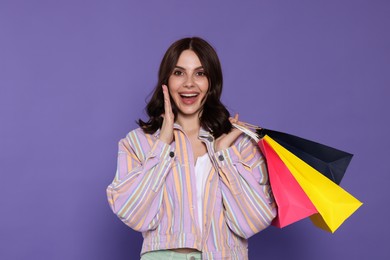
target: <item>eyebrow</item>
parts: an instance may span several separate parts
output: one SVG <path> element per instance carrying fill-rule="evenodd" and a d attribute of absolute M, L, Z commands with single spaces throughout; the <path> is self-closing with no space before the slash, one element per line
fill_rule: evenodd
<path fill-rule="evenodd" d="M 200 66 L 196 68 L 193 70 L 204 69 L 203 66 Z M 178 68 L 184 70 L 186 69 L 180 66 L 175 66 L 175 68 Z"/>

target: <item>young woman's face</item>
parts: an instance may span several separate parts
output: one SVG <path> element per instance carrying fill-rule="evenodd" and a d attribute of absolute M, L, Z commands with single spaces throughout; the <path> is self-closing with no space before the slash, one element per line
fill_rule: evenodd
<path fill-rule="evenodd" d="M 170 94 L 178 109 L 178 116 L 185 116 L 198 115 L 202 108 L 206 94 L 207 94 L 209 82 L 198 56 L 191 50 L 184 50 L 181 54 L 175 67 L 168 81 L 168 86 Z"/>

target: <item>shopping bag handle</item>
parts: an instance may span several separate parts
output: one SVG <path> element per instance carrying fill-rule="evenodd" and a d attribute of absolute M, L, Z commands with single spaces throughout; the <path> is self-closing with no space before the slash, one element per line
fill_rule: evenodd
<path fill-rule="evenodd" d="M 257 126 L 253 125 L 252 125 L 248 123 L 242 123 L 240 124 L 232 123 L 233 127 L 241 131 L 253 139 L 258 143 L 260 140 L 261 139 L 257 133 L 249 129 L 250 128 L 259 129 L 263 129 Z"/>

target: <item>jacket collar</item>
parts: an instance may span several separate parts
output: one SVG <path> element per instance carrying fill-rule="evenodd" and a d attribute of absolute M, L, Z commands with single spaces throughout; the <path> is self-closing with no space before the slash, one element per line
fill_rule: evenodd
<path fill-rule="evenodd" d="M 201 139 L 206 139 L 211 142 L 215 139 L 214 138 L 211 133 L 202 127 L 201 126 L 198 137 Z M 173 128 L 177 130 L 183 131 L 182 127 L 179 124 L 175 123 L 174 124 Z M 152 135 L 155 136 L 157 138 L 158 138 L 161 130 L 159 129 Z"/>

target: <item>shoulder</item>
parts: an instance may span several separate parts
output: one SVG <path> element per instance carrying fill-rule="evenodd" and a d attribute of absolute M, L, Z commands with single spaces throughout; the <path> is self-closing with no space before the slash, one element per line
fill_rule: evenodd
<path fill-rule="evenodd" d="M 155 142 L 157 138 L 156 133 L 152 134 L 148 134 L 143 132 L 142 128 L 137 128 L 127 133 L 125 137 L 119 140 L 119 146 L 120 150 L 123 150 L 136 155 L 140 160 L 145 160 L 146 156 Z"/>
<path fill-rule="evenodd" d="M 247 135 L 243 133 L 237 138 L 235 143 L 234 146 L 237 150 L 241 157 L 242 161 L 248 165 L 253 165 L 263 161 L 264 157 L 256 141 Z"/>
<path fill-rule="evenodd" d="M 236 140 L 234 144 L 237 148 L 238 150 L 242 150 L 248 147 L 257 148 L 258 148 L 258 146 L 255 140 L 254 140 L 249 136 L 244 133 L 242 133 Z"/>
<path fill-rule="evenodd" d="M 121 138 L 119 141 L 119 143 L 126 146 L 135 147 L 143 149 L 144 148 L 149 147 L 154 143 L 157 138 L 157 132 L 153 134 L 149 134 L 145 133 L 144 132 L 140 127 L 135 129 L 134 129 L 127 133 L 125 137 Z"/>
<path fill-rule="evenodd" d="M 142 146 L 146 145 L 146 144 L 151 142 L 154 143 L 158 136 L 157 134 L 159 131 L 154 132 L 156 133 L 151 134 L 145 133 L 140 127 L 135 129 L 134 129 L 127 133 L 125 137 L 122 139 L 120 140 L 125 140 L 131 144 L 135 143 Z"/>

